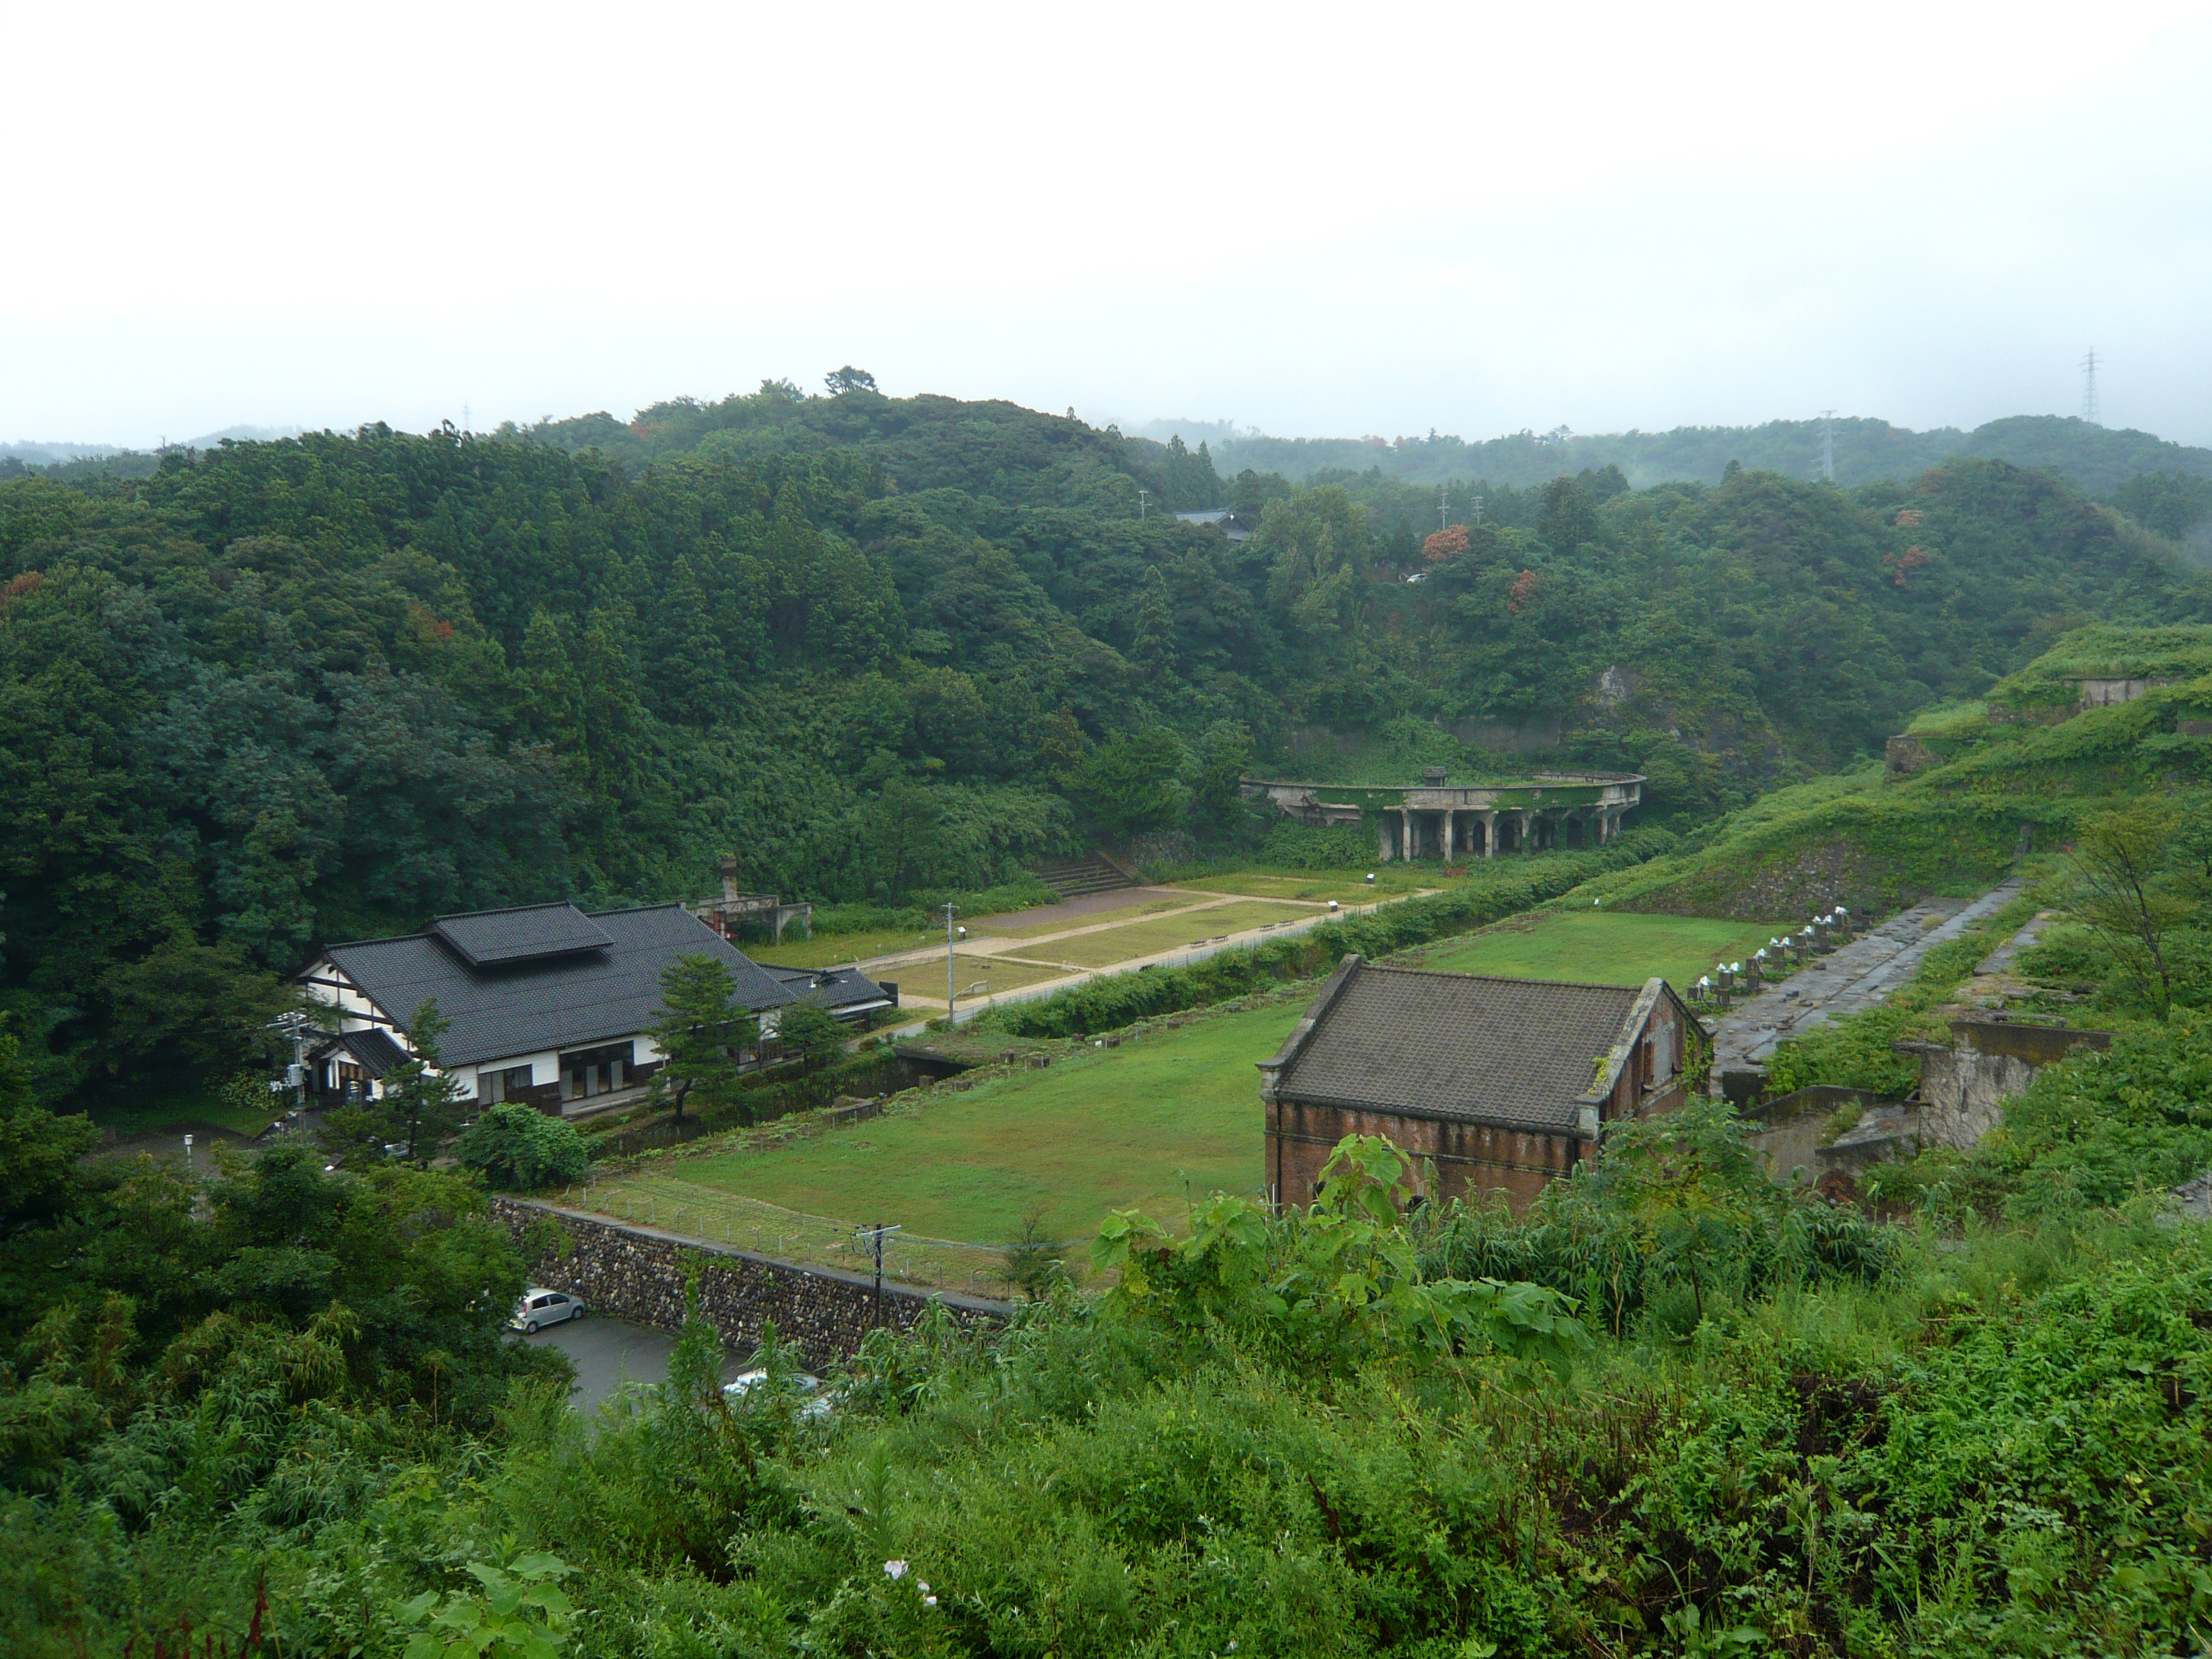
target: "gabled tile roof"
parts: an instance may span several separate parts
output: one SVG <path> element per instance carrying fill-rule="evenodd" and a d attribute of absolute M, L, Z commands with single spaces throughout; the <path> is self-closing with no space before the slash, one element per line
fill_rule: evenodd
<path fill-rule="evenodd" d="M 408 1060 L 408 1054 L 384 1029 L 373 1027 L 358 1031 L 338 1035 L 324 1042 L 314 1051 L 313 1058 L 318 1064 L 343 1052 L 350 1054 L 373 1079 L 380 1079 Z"/>
<path fill-rule="evenodd" d="M 814 999 L 831 1012 L 864 1004 L 889 1003 L 884 990 L 851 966 L 806 969 L 762 964 L 765 970 L 792 993 L 793 1000 Z"/>
<path fill-rule="evenodd" d="M 561 902 L 437 917 L 428 931 L 453 949 L 471 967 L 483 968 L 611 947 L 611 938 L 571 903 Z"/>
<path fill-rule="evenodd" d="M 1512 1128 L 1573 1133 L 1582 1120 L 1578 1103 L 1591 1091 L 1646 988 L 1568 983 L 1370 967 L 1351 959 L 1273 1062 L 1275 1097 L 1309 1103 L 1455 1118 Z"/>
<path fill-rule="evenodd" d="M 642 1033 L 659 1009 L 662 970 L 683 955 L 707 955 L 724 961 L 736 981 L 736 1002 L 752 1011 L 779 1007 L 797 1000 L 799 994 L 763 970 L 678 904 L 591 914 L 587 920 L 609 940 L 605 948 L 475 968 L 435 929 L 417 934 L 330 946 L 325 956 L 403 1030 L 425 1000 L 434 999 L 451 1027 L 441 1042 L 441 1060 L 447 1069 L 550 1050 L 572 1049 Z"/>

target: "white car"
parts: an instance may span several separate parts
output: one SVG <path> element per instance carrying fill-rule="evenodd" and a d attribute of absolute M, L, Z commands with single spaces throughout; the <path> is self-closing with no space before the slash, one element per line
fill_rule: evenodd
<path fill-rule="evenodd" d="M 584 1303 L 563 1292 L 533 1286 L 527 1289 L 517 1304 L 508 1322 L 509 1328 L 534 1334 L 540 1327 L 585 1316 L 586 1310 Z"/>
<path fill-rule="evenodd" d="M 793 1373 L 786 1379 L 789 1387 L 799 1394 L 809 1396 L 799 1407 L 798 1415 L 807 1419 L 826 1416 L 835 1409 L 834 1395 L 822 1392 L 822 1380 L 808 1373 Z M 743 1372 L 722 1387 L 725 1398 L 734 1405 L 769 1382 L 769 1373 L 763 1369 L 752 1369 Z"/>

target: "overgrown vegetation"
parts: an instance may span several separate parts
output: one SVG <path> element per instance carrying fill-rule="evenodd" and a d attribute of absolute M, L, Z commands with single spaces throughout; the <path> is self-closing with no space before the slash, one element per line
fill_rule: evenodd
<path fill-rule="evenodd" d="M 1873 1222 L 1765 1181 L 1721 1107 L 1633 1127 L 1529 1212 L 1407 1210 L 1411 1170 L 1385 1143 L 1346 1141 L 1312 1211 L 1277 1216 L 1249 1200 L 1209 1198 L 1174 1235 L 1139 1214 L 1109 1217 L 1096 1252 L 1113 1285 L 1091 1296 L 1048 1282 L 1001 1333 L 967 1335 L 935 1316 L 903 1338 L 878 1332 L 832 1376 L 830 1412 L 807 1409 L 796 1354 L 770 1330 L 751 1358 L 767 1381 L 725 1395 L 718 1334 L 695 1313 L 659 1387 L 630 1392 L 586 1424 L 495 1333 L 520 1267 L 449 1178 L 391 1167 L 336 1175 L 278 1152 L 227 1172 L 198 1218 L 181 1187 L 42 1178 L 10 1162 L 10 1262 L 123 1246 L 142 1286 L 133 1304 L 80 1272 L 7 1279 L 13 1363 L 0 1382 L 0 1646 L 27 1657 L 150 1650 L 155 1638 L 396 1656 L 426 1631 L 582 1654 L 1238 1654 L 1988 1653 L 2185 1650 L 2207 1591 L 2196 1516 L 2212 1509 L 2205 1468 L 2212 1231 L 2077 1185 L 2072 1207 L 1943 1231 L 1940 1200 L 1913 1225 Z M 20 1074 L 6 1103 L 11 1148 L 70 1133 L 31 1101 Z M 382 1287 L 373 1313 L 326 1299 L 362 1278 Z M 2116 1053 L 2067 1066 L 2086 1087 L 2101 1066 L 2144 1065 Z"/>

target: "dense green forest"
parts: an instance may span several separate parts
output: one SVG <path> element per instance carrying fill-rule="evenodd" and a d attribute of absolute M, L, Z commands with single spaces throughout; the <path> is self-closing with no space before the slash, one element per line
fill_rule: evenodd
<path fill-rule="evenodd" d="M 1912 476 L 1954 459 L 1974 457 L 2056 471 L 2082 489 L 2104 497 L 2142 473 L 2212 479 L 2212 450 L 2177 444 L 2140 431 L 2092 426 L 2074 416 L 2011 416 L 1966 431 L 1954 427 L 1916 431 L 1871 418 L 1771 422 L 1753 428 L 1679 428 L 1665 432 L 1516 434 L 1474 443 L 1438 433 L 1389 439 L 1285 440 L 1208 423 L 1152 422 L 1147 429 L 1207 441 L 1225 470 L 1277 471 L 1301 479 L 1323 469 L 1359 471 L 1378 466 L 1386 476 L 1430 489 L 1482 480 L 1528 489 L 1560 475 L 1615 466 L 1637 487 L 1680 481 L 1718 483 L 1729 462 L 1802 479 L 1820 477 L 1826 441 L 1832 430 L 1836 482 L 1847 487 Z"/>
<path fill-rule="evenodd" d="M 1486 494 L 1484 515 L 1431 538 L 1426 493 L 1372 472 L 1290 483 L 1013 405 L 883 398 L 854 370 L 817 398 L 776 383 L 751 396 L 480 436 L 365 430 L 165 455 L 151 477 L 19 477 L 0 489 L 0 1002 L 19 1023 L 42 1090 L 118 1085 L 157 1052 L 211 1064 L 258 1030 L 276 982 L 319 940 L 414 925 L 430 914 L 571 893 L 591 901 L 699 894 L 721 849 L 742 849 L 751 884 L 804 897 L 889 903 L 1008 878 L 1025 860 L 1106 835 L 1247 846 L 1266 830 L 1237 805 L 1235 777 L 1250 766 L 1495 773 L 1543 759 L 1646 772 L 1648 821 L 1698 821 L 1773 785 L 1873 753 L 1917 706 L 1980 692 L 2076 622 L 2193 619 L 2212 597 L 2163 536 L 2045 473 L 1978 459 L 1849 491 L 1757 471 L 1634 491 L 1616 469 Z M 1170 514 L 1225 501 L 1258 519 L 1248 541 Z M 2178 522 L 2190 484 L 2137 485 L 2145 520 Z"/>

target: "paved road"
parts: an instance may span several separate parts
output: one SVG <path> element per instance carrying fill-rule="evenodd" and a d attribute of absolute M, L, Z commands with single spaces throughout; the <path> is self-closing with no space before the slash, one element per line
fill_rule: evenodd
<path fill-rule="evenodd" d="M 1723 1072 L 1762 1066 L 1780 1042 L 1877 1004 L 1911 978 L 1927 950 L 1960 936 L 1967 927 L 2000 909 L 2025 890 L 2022 881 L 2014 878 L 1962 908 L 1952 901 L 1936 900 L 1917 904 L 1721 1017 L 1715 1033 L 1711 1087 L 1717 1094 Z"/>
<path fill-rule="evenodd" d="M 667 1334 L 594 1316 L 564 1322 L 515 1340 L 536 1346 L 558 1347 L 568 1355 L 578 1373 L 569 1402 L 575 1410 L 588 1414 L 595 1410 L 624 1380 L 656 1384 L 665 1380 L 674 1338 Z M 723 1378 L 729 1381 L 742 1368 L 737 1358 L 725 1354 Z"/>

